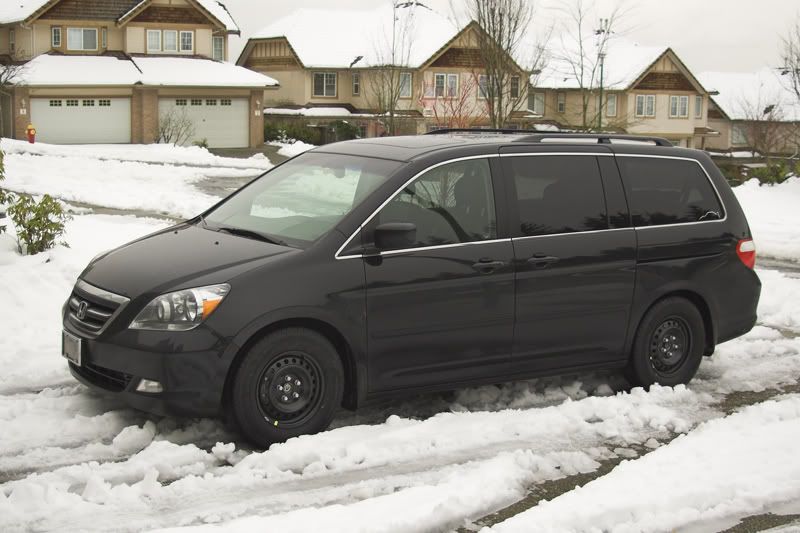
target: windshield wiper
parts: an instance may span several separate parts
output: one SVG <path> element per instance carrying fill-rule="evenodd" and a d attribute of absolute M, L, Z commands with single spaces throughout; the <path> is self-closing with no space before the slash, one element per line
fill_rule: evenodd
<path fill-rule="evenodd" d="M 289 246 L 285 241 L 251 230 L 241 228 L 225 226 L 215 227 L 214 230 L 253 239 L 260 240 L 264 242 L 285 246 Z"/>

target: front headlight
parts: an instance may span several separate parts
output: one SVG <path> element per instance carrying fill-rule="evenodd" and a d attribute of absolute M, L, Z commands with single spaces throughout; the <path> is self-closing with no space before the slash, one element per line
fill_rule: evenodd
<path fill-rule="evenodd" d="M 169 331 L 187 331 L 196 327 L 212 314 L 231 289 L 227 283 L 209 286 L 182 290 L 158 296 L 145 307 L 130 324 L 129 329 Z"/>

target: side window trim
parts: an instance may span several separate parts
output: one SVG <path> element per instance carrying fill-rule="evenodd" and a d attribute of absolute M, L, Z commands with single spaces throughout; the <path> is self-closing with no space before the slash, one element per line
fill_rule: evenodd
<path fill-rule="evenodd" d="M 702 224 L 721 223 L 726 221 L 728 217 L 728 210 L 716 185 L 706 169 L 697 159 L 687 157 L 643 154 L 632 154 L 616 153 L 616 157 L 660 159 L 666 159 L 687 161 L 697 164 L 710 184 L 718 202 L 723 212 L 723 217 L 718 219 L 694 221 L 695 222 L 684 222 L 660 225 L 640 226 L 632 226 L 637 231 L 641 230 L 656 229 L 674 227 L 680 227 L 692 225 Z"/>
<path fill-rule="evenodd" d="M 449 159 L 430 165 L 414 175 L 400 186 L 369 215 L 352 233 L 337 250 L 333 257 L 337 260 L 353 259 L 366 257 L 363 253 L 342 255 L 343 251 L 347 249 L 355 239 L 360 239 L 363 231 L 381 210 L 399 195 L 410 185 L 425 174 L 439 167 L 454 163 L 471 160 L 482 159 L 489 160 L 491 170 L 495 169 L 491 164 L 491 159 L 501 157 L 496 153 L 486 154 Z M 408 250 L 397 250 L 383 251 L 379 255 L 396 254 L 402 252 L 426 250 L 462 246 L 467 246 L 499 242 L 510 241 L 509 237 L 499 239 L 470 242 L 438 245 L 434 246 L 413 248 Z M 497 209 L 497 190 L 493 190 L 494 202 Z M 494 188 L 495 177 L 492 173 L 492 183 Z"/>

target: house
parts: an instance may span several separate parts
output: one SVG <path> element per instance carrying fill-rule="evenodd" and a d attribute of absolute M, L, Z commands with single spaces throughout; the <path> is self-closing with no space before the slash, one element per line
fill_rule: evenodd
<path fill-rule="evenodd" d="M 388 2 L 367 10 L 327 9 L 300 9 L 257 32 L 249 39 L 236 64 L 273 76 L 281 84 L 277 90 L 264 93 L 266 119 L 278 122 L 297 121 L 309 125 L 322 125 L 342 119 L 360 128 L 362 136 L 374 136 L 388 133 L 420 133 L 440 127 L 467 127 L 486 126 L 489 122 L 484 88 L 487 81 L 478 48 L 484 33 L 474 21 L 460 26 L 447 17 L 419 3 L 409 2 L 392 5 Z M 528 114 L 526 110 L 526 73 L 514 63 L 515 74 L 508 77 L 506 89 L 510 99 L 519 104 L 512 115 L 512 123 L 522 124 Z M 392 127 L 392 120 L 401 123 L 399 127 Z"/>
<path fill-rule="evenodd" d="M 229 55 L 228 37 L 240 31 L 225 6 L 215 0 L 5 0 L 0 7 L 0 59 L 14 72 L 13 89 L 0 96 L 4 137 L 24 138 L 27 125 L 33 123 L 40 141 L 54 143 L 151 143 L 159 139 L 159 128 L 171 121 L 189 125 L 183 144 L 205 140 L 210 147 L 245 147 L 263 144 L 263 100 L 266 89 L 278 87 L 274 79 L 225 62 Z"/>
<path fill-rule="evenodd" d="M 766 67 L 758 71 L 742 73 L 734 72 L 705 72 L 698 75 L 705 85 L 717 93 L 711 100 L 709 111 L 709 126 L 722 134 L 707 145 L 708 149 L 723 151 L 754 151 L 764 154 L 797 154 L 800 150 L 800 100 L 793 90 L 790 75 L 785 69 L 774 69 Z"/>
<path fill-rule="evenodd" d="M 599 129 L 662 137 L 666 138 L 681 146 L 701 148 L 720 133 L 708 124 L 709 92 L 671 48 L 641 46 L 624 38 L 616 37 L 607 41 L 601 77 L 600 61 L 592 51 L 587 54 L 555 53 L 546 64 L 544 69 L 532 76 L 528 107 L 542 122 L 568 129 Z M 600 100 L 602 86 L 602 105 Z"/>

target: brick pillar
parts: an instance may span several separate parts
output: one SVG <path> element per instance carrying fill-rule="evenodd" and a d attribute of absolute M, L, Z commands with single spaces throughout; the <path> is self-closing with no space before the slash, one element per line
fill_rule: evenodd
<path fill-rule="evenodd" d="M 157 89 L 144 89 L 142 92 L 142 142 L 148 144 L 156 142 L 158 134 L 159 114 L 159 109 L 158 105 L 159 99 Z"/>
<path fill-rule="evenodd" d="M 14 89 L 13 112 L 13 135 L 15 139 L 26 139 L 26 128 L 31 122 L 29 92 L 27 88 L 22 87 L 18 87 Z"/>
<path fill-rule="evenodd" d="M 136 86 L 133 91 L 131 99 L 131 142 L 135 144 L 139 144 L 143 143 L 142 136 L 142 90 Z"/>
<path fill-rule="evenodd" d="M 252 90 L 250 96 L 250 115 L 249 119 L 250 139 L 250 148 L 257 148 L 264 144 L 264 127 L 263 102 L 264 90 Z"/>

